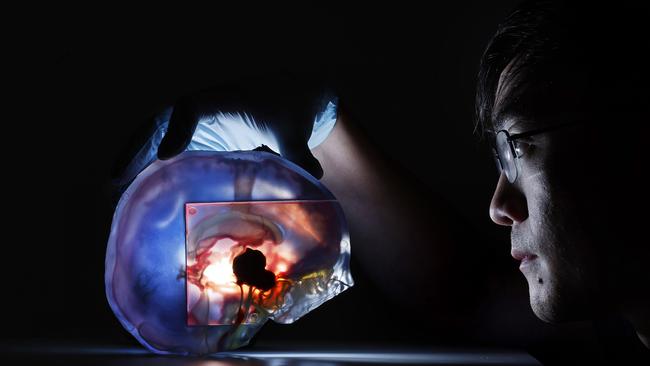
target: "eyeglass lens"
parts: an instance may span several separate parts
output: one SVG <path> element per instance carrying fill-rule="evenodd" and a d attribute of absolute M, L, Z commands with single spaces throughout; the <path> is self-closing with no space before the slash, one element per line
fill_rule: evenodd
<path fill-rule="evenodd" d="M 501 131 L 497 133 L 496 140 L 496 148 L 501 168 L 505 173 L 507 178 L 510 183 L 514 182 L 517 176 L 516 165 L 514 159 L 514 154 L 511 143 L 508 141 L 509 137 L 507 131 Z"/>

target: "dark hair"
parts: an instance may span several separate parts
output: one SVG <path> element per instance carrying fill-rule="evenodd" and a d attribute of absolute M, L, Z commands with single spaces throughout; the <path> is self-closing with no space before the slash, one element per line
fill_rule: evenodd
<path fill-rule="evenodd" d="M 565 87 L 568 83 L 579 88 L 589 106 L 598 106 L 603 109 L 598 111 L 600 118 L 624 110 L 639 117 L 639 108 L 647 102 L 648 90 L 648 49 L 647 30 L 644 24 L 647 11 L 641 4 L 617 4 L 605 9 L 591 3 L 548 1 L 526 1 L 514 10 L 499 26 L 495 34 L 489 42 L 481 59 L 478 76 L 475 110 L 476 126 L 481 132 L 492 129 L 498 88 L 507 85 L 506 97 L 510 103 L 535 114 L 535 99 L 529 96 L 530 86 L 544 84 L 554 89 Z"/>

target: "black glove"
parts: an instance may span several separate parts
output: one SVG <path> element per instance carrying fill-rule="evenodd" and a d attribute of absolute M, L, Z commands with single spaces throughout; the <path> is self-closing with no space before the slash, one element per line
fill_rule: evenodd
<path fill-rule="evenodd" d="M 156 158 L 169 159 L 186 150 L 204 150 L 225 151 L 262 149 L 276 152 L 300 166 L 319 180 L 323 174 L 322 168 L 309 149 L 321 143 L 333 127 L 336 120 L 337 97 L 328 85 L 311 77 L 298 77 L 285 75 L 247 81 L 208 90 L 181 98 L 173 107 L 167 108 L 153 118 L 140 133 L 139 143 L 123 154 L 114 168 L 113 183 L 122 189 L 141 171 Z"/>

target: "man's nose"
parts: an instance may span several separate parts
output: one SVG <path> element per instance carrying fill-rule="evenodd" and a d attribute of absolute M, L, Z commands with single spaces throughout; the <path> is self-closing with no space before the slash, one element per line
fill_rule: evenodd
<path fill-rule="evenodd" d="M 499 180 L 491 201 L 489 212 L 491 218 L 496 224 L 506 226 L 511 226 L 516 223 L 524 221 L 528 216 L 527 202 L 524 194 L 513 184 L 508 181 L 504 173 L 501 173 Z"/>

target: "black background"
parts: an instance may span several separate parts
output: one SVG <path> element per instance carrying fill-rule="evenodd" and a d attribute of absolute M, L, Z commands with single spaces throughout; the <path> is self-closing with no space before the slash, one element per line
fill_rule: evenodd
<path fill-rule="evenodd" d="M 27 96 L 19 111 L 6 120 L 6 180 L 14 185 L 5 191 L 7 211 L 3 285 L 4 318 L 0 337 L 10 341 L 40 340 L 132 345 L 138 344 L 120 325 L 109 308 L 104 291 L 104 258 L 113 209 L 108 181 L 112 165 L 138 126 L 160 107 L 185 94 L 223 82 L 285 70 L 335 73 L 343 81 L 342 96 L 355 114 L 355 122 L 387 157 L 395 160 L 450 203 L 480 234 L 476 239 L 492 247 L 499 264 L 517 273 L 516 265 L 509 257 L 509 231 L 490 223 L 487 210 L 497 177 L 489 149 L 474 132 L 473 115 L 474 90 L 479 58 L 490 36 L 515 2 L 456 1 L 415 6 L 397 4 L 354 9 L 328 4 L 311 8 L 262 6 L 179 9 L 172 7 L 138 12 L 128 8 L 82 9 L 40 9 L 37 15 L 28 15 L 12 33 L 19 46 L 20 65 L 10 71 L 22 83 L 16 94 Z M 403 309 L 374 296 L 362 273 L 352 269 L 361 289 L 353 288 L 291 326 L 267 324 L 256 339 L 257 344 L 279 342 L 317 345 L 338 344 L 465 345 L 476 341 L 447 340 L 440 330 L 419 320 L 427 317 L 427 309 Z M 535 349 L 567 340 L 585 324 L 552 328 L 536 320 L 529 308 L 523 275 L 510 291 L 514 302 L 503 302 L 503 317 L 486 322 L 496 336 L 489 345 Z M 533 331 L 507 319 L 515 312 L 536 326 Z"/>

